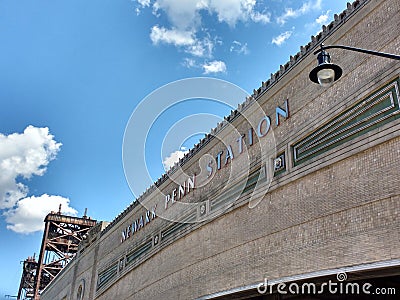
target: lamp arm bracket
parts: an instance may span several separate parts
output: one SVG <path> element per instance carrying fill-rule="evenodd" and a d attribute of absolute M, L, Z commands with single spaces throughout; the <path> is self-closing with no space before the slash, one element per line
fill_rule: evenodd
<path fill-rule="evenodd" d="M 332 45 L 324 46 L 326 45 L 321 45 L 321 48 L 318 50 L 314 52 L 314 55 L 324 50 L 329 49 L 336 48 L 348 50 L 377 56 L 393 59 L 398 60 L 400 60 L 400 55 L 396 55 L 388 53 L 374 51 L 365 49 L 352 47 L 348 46 L 340 45 Z"/>

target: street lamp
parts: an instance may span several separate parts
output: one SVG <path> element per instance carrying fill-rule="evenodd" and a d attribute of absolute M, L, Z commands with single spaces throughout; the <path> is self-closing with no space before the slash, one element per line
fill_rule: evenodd
<path fill-rule="evenodd" d="M 340 45 L 335 45 L 325 46 L 321 43 L 321 48 L 313 53 L 314 55 L 318 54 L 317 58 L 318 62 L 318 66 L 317 66 L 310 72 L 309 77 L 311 81 L 319 84 L 324 87 L 329 87 L 332 83 L 340 78 L 342 74 L 342 69 L 337 65 L 331 63 L 331 59 L 329 53 L 325 51 L 327 49 L 338 48 L 358 52 L 359 52 L 392 59 L 400 60 L 400 56 L 398 55 L 391 54 L 352 47 Z"/>

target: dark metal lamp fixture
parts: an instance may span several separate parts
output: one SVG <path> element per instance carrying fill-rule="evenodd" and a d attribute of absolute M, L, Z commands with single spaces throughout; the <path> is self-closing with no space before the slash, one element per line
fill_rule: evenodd
<path fill-rule="evenodd" d="M 329 87 L 332 83 L 340 78 L 342 74 L 342 69 L 337 65 L 331 63 L 331 59 L 329 53 L 324 50 L 328 49 L 337 48 L 353 51 L 359 52 L 392 59 L 400 60 L 400 56 L 398 55 L 391 54 L 380 52 L 346 46 L 338 45 L 325 46 L 321 43 L 321 48 L 313 53 L 314 55 L 318 54 L 317 58 L 318 62 L 318 66 L 316 67 L 310 72 L 309 77 L 311 81 L 319 84 L 324 87 Z"/>

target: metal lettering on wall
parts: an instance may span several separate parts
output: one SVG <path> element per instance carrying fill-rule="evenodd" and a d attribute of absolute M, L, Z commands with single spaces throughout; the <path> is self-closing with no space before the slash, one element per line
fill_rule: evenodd
<path fill-rule="evenodd" d="M 121 236 L 121 243 L 128 239 L 132 236 L 138 231 L 157 217 L 156 212 L 157 205 L 155 205 L 151 211 L 147 210 L 145 214 L 140 216 L 138 219 L 136 219 L 123 230 Z"/>
<path fill-rule="evenodd" d="M 208 161 L 204 167 L 208 174 L 206 175 L 209 177 L 230 163 L 241 154 L 243 153 L 244 145 L 250 147 L 254 145 L 254 137 L 256 136 L 260 139 L 266 137 L 271 130 L 272 125 L 271 117 L 263 115 L 257 124 L 256 128 L 251 127 L 246 130 L 236 138 L 233 139 L 231 144 L 225 145 L 223 150 L 218 151 L 215 160 Z M 190 177 L 189 177 L 166 194 L 163 200 L 164 204 L 163 206 L 166 211 L 177 202 L 182 200 L 196 188 L 196 174 L 194 174 Z M 124 229 L 121 234 L 121 243 L 132 237 L 135 233 L 156 218 L 156 205 L 152 210 L 147 212 L 139 218 L 135 220 Z M 288 98 L 284 103 L 284 109 L 278 106 L 275 108 L 275 125 L 280 126 L 280 117 L 287 119 L 289 116 L 289 109 Z"/>
<path fill-rule="evenodd" d="M 185 196 L 190 193 L 190 191 L 194 189 L 195 187 L 195 182 L 196 176 L 195 174 L 191 177 L 193 178 L 188 178 L 187 181 L 183 182 L 183 184 L 181 184 L 176 188 L 172 190 L 171 194 L 167 194 L 165 197 L 165 209 L 168 209 L 169 205 L 173 205 L 176 201 L 181 200 Z"/>

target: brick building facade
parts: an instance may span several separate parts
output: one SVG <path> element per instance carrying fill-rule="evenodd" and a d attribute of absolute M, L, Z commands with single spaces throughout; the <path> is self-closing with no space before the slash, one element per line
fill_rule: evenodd
<path fill-rule="evenodd" d="M 390 53 L 400 53 L 400 2 L 396 0 L 357 0 L 336 18 L 274 74 L 193 149 L 181 162 L 185 175 L 173 170 L 158 180 L 152 187 L 108 225 L 99 224 L 82 244 L 77 255 L 46 289 L 41 296 L 41 300 L 88 299 L 239 299 L 255 297 L 270 299 L 285 298 L 277 293 L 262 295 L 256 290 L 267 278 L 271 283 L 308 281 L 319 282 L 336 278 L 336 274 L 346 272 L 349 281 L 369 280 L 376 285 L 390 284 L 399 286 L 400 262 L 400 110 L 399 105 L 400 63 L 394 60 L 340 50 L 329 50 L 335 62 L 343 67 L 343 77 L 328 88 L 322 88 L 309 80 L 308 75 L 317 62 L 313 53 L 322 44 L 352 46 Z M 213 177 L 206 185 L 197 185 L 203 180 L 198 162 L 205 153 L 215 158 L 222 149 L 223 165 L 218 171 L 215 164 Z M 242 154 L 228 163 L 226 145 L 213 135 L 232 142 L 232 152 L 238 153 L 237 133 L 229 124 L 248 139 L 251 127 L 255 138 L 252 146 L 247 139 Z M 199 174 L 191 190 L 181 200 L 192 205 L 184 209 L 165 200 L 167 195 L 179 192 L 179 182 L 188 187 L 191 174 Z M 270 118 L 271 127 L 268 133 L 257 138 L 258 125 L 266 126 L 265 114 Z M 163 217 L 174 218 L 175 222 L 167 221 Z"/>

